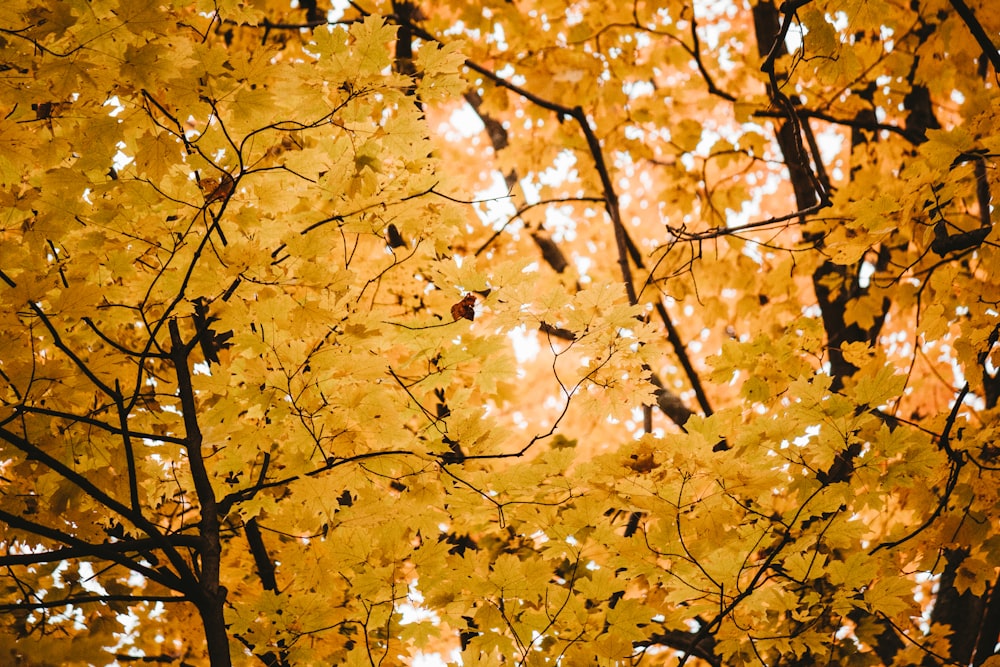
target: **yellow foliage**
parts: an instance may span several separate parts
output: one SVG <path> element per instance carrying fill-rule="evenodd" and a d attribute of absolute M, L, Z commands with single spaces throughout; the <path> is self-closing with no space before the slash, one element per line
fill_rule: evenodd
<path fill-rule="evenodd" d="M 918 664 L 926 659 L 989 665 L 995 637 L 975 636 L 996 614 L 1000 331 L 1000 262 L 995 225 L 998 150 L 996 19 L 987 0 L 934 3 L 812 2 L 739 4 L 520 1 L 324 3 L 311 0 L 11 1 L 0 12 L 0 664 L 35 665 L 151 661 L 205 665 L 413 664 L 421 654 L 464 664 Z"/>

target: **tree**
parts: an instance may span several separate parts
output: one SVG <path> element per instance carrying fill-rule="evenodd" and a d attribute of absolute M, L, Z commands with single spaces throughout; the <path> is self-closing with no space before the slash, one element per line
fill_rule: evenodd
<path fill-rule="evenodd" d="M 6 664 L 409 665 L 421 652 L 464 664 L 941 665 L 994 663 L 1000 625 L 999 447 L 1000 261 L 992 200 L 1000 151 L 1000 20 L 988 0 L 753 3 L 487 2 L 185 2 L 14 0 L 0 8 L 2 240 L 0 259 L 0 660 Z"/>

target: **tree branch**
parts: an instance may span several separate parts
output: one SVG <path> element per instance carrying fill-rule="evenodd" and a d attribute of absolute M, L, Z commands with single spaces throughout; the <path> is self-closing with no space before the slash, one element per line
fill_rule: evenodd
<path fill-rule="evenodd" d="M 177 378 L 178 393 L 180 397 L 189 467 L 199 505 L 200 518 L 199 533 L 203 541 L 199 550 L 200 564 L 198 598 L 194 599 L 203 620 L 210 659 L 213 666 L 226 667 L 231 663 L 228 635 L 223 614 L 223 605 L 228 591 L 220 582 L 221 556 L 220 524 L 215 493 L 202 454 L 203 437 L 200 428 L 194 390 L 188 362 L 192 343 L 186 343 L 182 340 L 176 318 L 170 318 L 168 325 L 171 343 L 170 356 Z"/>
<path fill-rule="evenodd" d="M 962 19 L 977 42 L 983 50 L 983 54 L 992 64 L 996 74 L 1000 76 L 1000 52 L 976 18 L 970 7 L 962 0 L 950 0 L 951 4 Z"/>
<path fill-rule="evenodd" d="M 47 563 L 73 559 L 101 557 L 92 547 L 98 548 L 102 552 L 109 552 L 125 553 L 130 552 L 145 553 L 161 549 L 161 541 L 150 538 L 139 538 L 141 539 L 123 540 L 93 545 L 60 548 L 56 550 L 18 554 L 8 554 L 0 557 L 0 567 Z M 199 537 L 180 534 L 175 534 L 166 537 L 172 545 L 193 548 L 197 548 L 202 544 Z"/>
<path fill-rule="evenodd" d="M 91 595 L 87 596 L 72 597 L 56 600 L 40 600 L 36 602 L 31 602 L 0 604 L 0 613 L 8 613 L 21 610 L 28 611 L 56 608 L 73 605 L 90 604 L 106 604 L 112 602 L 139 603 L 146 602 L 162 602 L 166 603 L 179 602 L 189 602 L 188 598 L 183 596 L 107 595 Z"/>
<path fill-rule="evenodd" d="M 75 414 L 38 406 L 21 404 L 14 406 L 14 414 L 38 414 L 65 420 L 74 423 L 79 423 L 95 427 L 114 435 L 119 436 L 124 435 L 121 429 L 98 419 L 85 415 Z M 142 432 L 130 431 L 133 437 L 177 444 L 184 444 L 184 440 L 165 434 L 154 434 Z"/>
<path fill-rule="evenodd" d="M 91 383 L 103 393 L 110 397 L 116 396 L 115 390 L 100 380 L 96 376 L 86 364 L 65 343 L 51 322 L 50 318 L 41 308 L 39 304 L 32 301 L 28 304 L 30 308 L 41 321 L 46 329 L 52 337 L 53 343 L 56 347 L 70 358 L 73 363 L 91 382 Z"/>
<path fill-rule="evenodd" d="M 267 552 L 257 520 L 253 518 L 246 522 L 244 529 L 248 544 L 260 577 L 263 587 L 267 590 L 277 593 L 278 589 L 275 574 L 275 567 Z"/>
<path fill-rule="evenodd" d="M 118 415 L 123 449 L 125 454 L 130 500 L 132 511 L 137 514 L 141 514 L 141 507 L 138 486 L 138 479 L 135 455 L 132 438 L 128 428 L 128 416 L 117 378 L 115 384 L 115 393 L 112 397 L 115 403 Z"/>
<path fill-rule="evenodd" d="M 656 301 L 655 308 L 667 332 L 667 336 L 695 393 L 699 404 L 706 416 L 713 414 L 712 408 L 705 391 L 700 381 L 700 377 L 694 368 L 685 346 L 661 299 Z"/>
<path fill-rule="evenodd" d="M 146 522 L 141 516 L 100 489 L 84 476 L 61 462 L 30 442 L 5 428 L 0 428 L 0 438 L 24 453 L 27 459 L 38 461 L 81 490 L 96 501 L 139 527 L 143 526 Z"/>
<path fill-rule="evenodd" d="M 721 658 L 715 654 L 714 649 L 715 643 L 714 638 L 710 636 L 695 644 L 696 633 L 679 630 L 667 630 L 662 632 L 651 634 L 648 639 L 632 643 L 635 648 L 648 648 L 656 646 L 664 646 L 703 660 L 713 667 L 721 667 L 722 663 Z"/>
<path fill-rule="evenodd" d="M 172 573 L 161 569 L 152 569 L 127 557 L 119 550 L 111 548 L 104 544 L 91 544 L 82 539 L 59 530 L 10 513 L 0 509 L 0 521 L 11 527 L 42 538 L 65 544 L 78 551 L 106 561 L 117 563 L 166 587 L 183 592 L 183 580 Z"/>

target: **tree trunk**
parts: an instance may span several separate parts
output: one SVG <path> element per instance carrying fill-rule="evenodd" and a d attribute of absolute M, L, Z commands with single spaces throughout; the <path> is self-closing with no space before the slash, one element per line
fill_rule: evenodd
<path fill-rule="evenodd" d="M 226 592 L 225 587 L 220 587 L 217 595 L 212 598 L 206 597 L 198 606 L 205 632 L 210 667 L 232 667 L 228 633 L 224 619 L 224 612 L 223 608 Z"/>

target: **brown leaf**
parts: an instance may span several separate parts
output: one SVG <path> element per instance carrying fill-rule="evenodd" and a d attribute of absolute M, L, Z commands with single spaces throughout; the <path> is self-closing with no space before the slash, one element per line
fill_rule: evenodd
<path fill-rule="evenodd" d="M 235 182 L 233 178 L 227 173 L 223 172 L 221 179 L 209 178 L 199 179 L 198 184 L 205 195 L 206 205 L 217 201 L 224 200 L 231 196 L 234 190 Z"/>
<path fill-rule="evenodd" d="M 475 316 L 475 312 L 474 307 L 476 300 L 475 294 L 469 293 L 464 296 L 462 300 L 455 304 L 451 308 L 451 313 L 455 321 L 464 318 L 473 321 Z"/>

